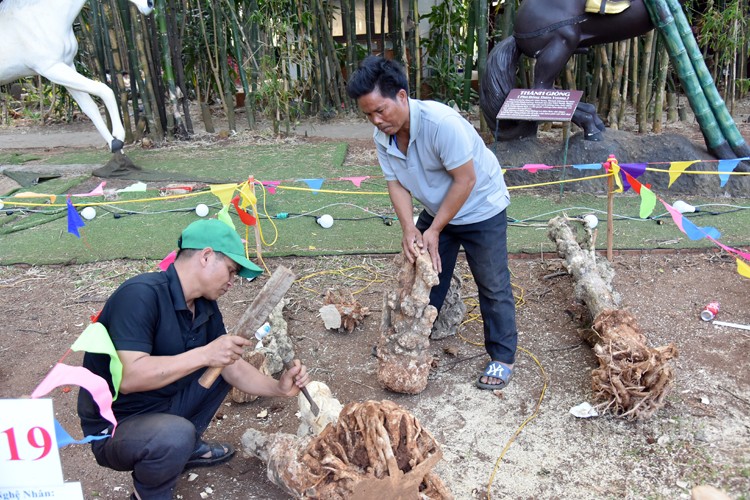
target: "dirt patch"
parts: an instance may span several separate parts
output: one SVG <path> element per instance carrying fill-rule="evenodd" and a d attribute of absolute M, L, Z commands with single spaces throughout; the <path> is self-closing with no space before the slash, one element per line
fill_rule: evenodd
<path fill-rule="evenodd" d="M 720 320 L 750 325 L 749 281 L 737 275 L 734 260 L 712 250 L 699 252 L 645 253 L 616 255 L 614 285 L 654 347 L 674 342 L 681 354 L 674 362 L 677 381 L 665 407 L 647 422 L 628 422 L 609 416 L 580 420 L 569 414 L 569 408 L 592 398 L 590 373 L 597 365 L 592 351 L 578 336 L 579 325 L 567 312 L 574 292 L 570 276 L 557 274 L 561 261 L 548 256 L 510 261 L 518 303 L 519 351 L 514 379 L 507 389 L 496 394 L 474 388 L 474 381 L 486 362 L 473 282 L 462 259 L 457 270 L 465 276 L 463 294 L 469 309 L 459 335 L 430 343 L 435 362 L 426 391 L 412 397 L 386 392 L 377 386 L 372 348 L 378 340 L 383 293 L 396 286 L 392 256 L 360 256 L 266 259 L 271 271 L 281 264 L 291 268 L 300 279 L 286 295 L 291 300 L 284 313 L 299 357 L 308 365 L 315 379 L 327 383 L 340 402 L 389 399 L 413 412 L 443 447 L 444 458 L 435 469 L 457 499 L 486 498 L 488 491 L 493 498 L 687 498 L 690 487 L 710 483 L 741 499 L 750 495 L 750 368 L 746 360 L 750 347 L 750 331 L 714 326 L 699 319 L 699 311 L 709 300 L 721 302 Z M 4 328 L 0 356 L 0 397 L 13 398 L 29 394 L 63 355 L 113 290 L 127 277 L 157 268 L 155 262 L 114 261 L 80 266 L 0 267 L 0 306 Z M 266 479 L 264 464 L 241 453 L 228 463 L 181 477 L 176 494 L 183 499 L 289 498 Z M 297 432 L 296 400 L 262 398 L 249 404 L 224 403 L 206 436 L 229 441 L 239 448 L 241 435 L 250 427 L 267 432 Z M 126 499 L 133 487 L 129 475 L 98 467 L 87 445 L 72 445 L 61 450 L 65 480 L 82 482 L 85 498 Z M 373 313 L 350 335 L 330 333 L 317 314 L 328 288 L 348 290 Z M 264 283 L 262 279 L 238 284 L 220 302 L 228 326 L 234 325 Z M 81 438 L 75 407 L 78 388 L 53 392 L 56 417 L 74 437 Z M 348 165 L 373 165 L 378 162 L 369 138 L 349 139 Z M 73 352 L 63 362 L 80 365 L 82 355 Z M 54 155 L 58 151 L 37 145 L 36 153 Z M 332 140 L 307 134 L 310 141 Z"/>
<path fill-rule="evenodd" d="M 578 338 L 578 325 L 566 312 L 573 294 L 570 276 L 546 277 L 560 268 L 558 259 L 512 259 L 511 266 L 518 303 L 519 351 L 514 381 L 498 395 L 474 388 L 473 382 L 486 361 L 481 342 L 481 327 L 471 303 L 476 293 L 471 279 L 465 280 L 463 295 L 470 307 L 459 335 L 430 344 L 436 363 L 426 390 L 415 397 L 388 393 L 377 386 L 372 348 L 378 339 L 383 292 L 395 286 L 395 267 L 390 256 L 269 259 L 269 269 L 286 264 L 301 278 L 289 292 L 285 316 L 299 356 L 310 368 L 315 379 L 325 382 L 341 402 L 389 399 L 413 412 L 442 445 L 445 456 L 436 469 L 457 498 L 484 498 L 496 465 L 491 491 L 492 497 L 537 498 L 681 498 L 694 484 L 715 484 L 738 498 L 750 490 L 750 370 L 745 358 L 750 347 L 750 332 L 713 326 L 698 319 L 700 308 L 711 299 L 721 301 L 720 320 L 749 324 L 748 282 L 737 275 L 733 261 L 708 253 L 617 256 L 615 286 L 654 346 L 675 342 L 681 355 L 675 362 L 676 384 L 666 406 L 647 422 L 631 423 L 607 416 L 582 421 L 567 413 L 570 407 L 591 399 L 590 374 L 596 363 L 591 350 Z M 71 267 L 0 267 L 0 308 L 3 312 L 5 337 L 0 355 L 0 398 L 29 394 L 66 351 L 109 294 L 123 279 L 156 266 L 149 262 L 113 262 Z M 178 484 L 178 498 L 288 498 L 265 478 L 265 464 L 241 454 L 227 464 L 199 471 L 192 482 L 185 473 Z M 297 432 L 296 400 L 262 398 L 242 405 L 227 401 L 208 430 L 208 437 L 225 439 L 239 447 L 241 434 L 250 427 L 269 432 Z M 131 487 L 129 475 L 98 467 L 87 446 L 73 445 L 61 450 L 65 479 L 82 482 L 86 497 L 127 498 Z M 328 288 L 349 290 L 374 313 L 350 335 L 329 332 L 317 315 Z M 220 300 L 227 325 L 234 325 L 263 283 L 241 283 Z M 53 392 L 56 417 L 74 436 L 80 436 L 75 409 L 77 389 Z M 67 364 L 80 364 L 81 356 L 76 353 L 65 358 Z M 460 261 L 459 273 L 468 274 L 466 262 Z"/>

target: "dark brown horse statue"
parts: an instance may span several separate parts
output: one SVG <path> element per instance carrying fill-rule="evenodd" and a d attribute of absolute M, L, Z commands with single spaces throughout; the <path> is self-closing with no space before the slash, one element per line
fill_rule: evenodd
<path fill-rule="evenodd" d="M 585 13 L 585 0 L 523 0 L 516 16 L 513 35 L 496 45 L 488 56 L 487 67 L 480 86 L 480 106 L 489 126 L 494 129 L 497 115 L 509 91 L 516 86 L 516 68 L 521 54 L 535 58 L 533 89 L 551 89 L 570 57 L 576 52 L 594 45 L 622 40 L 644 34 L 654 28 L 643 0 L 632 0 L 629 7 L 618 14 Z M 600 140 L 604 125 L 592 104 L 580 102 L 572 118 L 572 122 L 583 129 L 585 140 Z M 536 122 L 501 121 L 495 135 L 500 141 L 536 135 Z"/>

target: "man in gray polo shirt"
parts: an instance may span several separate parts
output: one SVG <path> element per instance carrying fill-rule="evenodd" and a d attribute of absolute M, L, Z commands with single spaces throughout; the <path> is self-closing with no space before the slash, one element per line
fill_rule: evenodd
<path fill-rule="evenodd" d="M 514 300 L 507 261 L 506 208 L 509 204 L 509 195 L 497 158 L 487 147 L 472 125 L 451 108 L 441 103 L 409 98 L 407 80 L 401 64 L 371 55 L 363 61 L 348 83 L 347 91 L 375 127 L 374 138 L 380 164 L 386 180 L 390 197 L 402 228 L 402 249 L 410 263 L 421 253 L 428 252 L 441 281 L 431 290 L 430 303 L 440 311 L 449 288 L 459 250 L 462 245 L 479 291 L 480 308 L 484 324 L 485 349 L 491 358 L 475 384 L 482 389 L 501 389 L 507 385 L 512 375 L 517 343 Z M 425 207 L 414 224 L 412 197 Z"/>

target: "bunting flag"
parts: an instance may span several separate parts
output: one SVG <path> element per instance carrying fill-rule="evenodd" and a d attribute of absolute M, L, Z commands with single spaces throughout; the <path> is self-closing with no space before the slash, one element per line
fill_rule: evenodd
<path fill-rule="evenodd" d="M 103 196 L 104 194 L 103 188 L 105 187 L 107 183 L 106 181 L 102 181 L 97 187 L 90 192 L 85 194 L 74 194 L 71 196 L 82 197 Z"/>
<path fill-rule="evenodd" d="M 13 195 L 13 197 L 20 198 L 49 198 L 50 203 L 55 203 L 56 199 L 56 195 L 54 194 L 34 193 L 36 192 L 25 191 L 27 192 L 20 192 Z"/>
<path fill-rule="evenodd" d="M 66 201 L 67 207 L 67 231 L 80 239 L 79 228 L 84 227 L 85 223 L 73 205 L 69 196 Z"/>
<path fill-rule="evenodd" d="M 747 159 L 745 158 L 741 159 L 727 159 L 719 160 L 717 169 L 718 167 L 720 182 L 720 187 L 724 187 L 726 184 L 730 176 L 729 173 L 733 172 L 741 160 Z"/>
<path fill-rule="evenodd" d="M 720 233 L 716 228 L 710 227 L 698 227 L 673 207 L 662 200 L 660 200 L 671 215 L 675 223 L 681 231 L 687 235 L 693 241 L 699 240 L 704 238 L 717 239 L 720 237 Z"/>
<path fill-rule="evenodd" d="M 712 238 L 709 238 L 712 242 L 719 246 L 726 251 L 732 254 L 739 256 L 744 259 L 750 261 L 750 253 L 743 252 L 736 249 L 728 246 Z"/>
<path fill-rule="evenodd" d="M 635 179 L 641 176 L 646 170 L 647 164 L 645 163 L 630 163 L 628 164 L 621 164 L 619 165 L 621 169 Z M 624 191 L 626 191 L 631 187 L 627 177 L 623 180 L 624 182 Z"/>
<path fill-rule="evenodd" d="M 640 196 L 641 200 L 639 217 L 643 219 L 647 218 L 652 214 L 656 204 L 656 197 L 652 191 L 647 187 L 643 185 L 637 180 L 629 174 L 627 170 L 623 169 L 622 172 L 624 175 L 624 183 L 632 186 L 634 191 Z"/>
<path fill-rule="evenodd" d="M 162 260 L 158 265 L 158 266 L 162 271 L 166 271 L 169 267 L 175 260 L 176 258 L 177 252 L 175 249 L 166 256 Z"/>
<path fill-rule="evenodd" d="M 82 351 L 108 355 L 110 359 L 109 367 L 113 383 L 114 393 L 113 401 L 117 399 L 122 378 L 122 364 L 105 326 L 100 323 L 96 322 L 89 325 L 76 340 L 71 347 L 71 350 L 78 352 Z"/>
<path fill-rule="evenodd" d="M 318 194 L 318 190 L 322 187 L 324 180 L 325 179 L 298 179 L 303 182 L 304 182 L 313 190 L 313 194 Z"/>
<path fill-rule="evenodd" d="M 39 398 L 44 396 L 50 392 L 54 388 L 65 385 L 78 385 L 89 392 L 98 406 L 101 416 L 113 424 L 113 435 L 117 424 L 116 419 L 112 410 L 112 396 L 107 383 L 104 379 L 85 368 L 66 365 L 58 362 L 37 387 L 31 395 L 32 398 Z"/>
<path fill-rule="evenodd" d="M 276 187 L 282 183 L 279 181 L 264 181 L 260 183 L 266 188 L 266 190 L 271 194 L 275 194 L 276 192 Z"/>
<path fill-rule="evenodd" d="M 240 197 L 239 195 L 234 197 L 231 201 L 232 204 L 235 208 L 239 216 L 242 223 L 248 226 L 254 226 L 256 222 L 255 217 L 247 212 L 239 206 Z"/>
<path fill-rule="evenodd" d="M 750 265 L 749 265 L 741 260 L 740 259 L 736 259 L 737 263 L 737 272 L 744 277 L 749 278 L 750 278 Z"/>
<path fill-rule="evenodd" d="M 591 164 L 583 164 L 573 165 L 573 168 L 580 170 L 597 170 L 602 168 L 602 164 L 600 163 L 593 163 Z"/>
<path fill-rule="evenodd" d="M 611 172 L 613 175 L 615 183 L 617 188 L 614 189 L 613 193 L 619 193 L 623 192 L 622 177 L 620 174 L 620 168 L 615 158 L 612 155 L 609 160 L 603 164 L 607 172 Z"/>
<path fill-rule="evenodd" d="M 243 208 L 250 206 L 255 206 L 257 203 L 257 198 L 252 189 L 250 183 L 245 183 L 240 190 L 241 200 L 240 206 Z"/>
<path fill-rule="evenodd" d="M 54 420 L 56 439 L 58 447 L 59 449 L 71 444 L 85 444 L 97 440 L 105 439 L 110 437 L 110 435 L 106 434 L 93 435 L 87 436 L 80 440 L 75 440 L 62 426 L 55 418 Z"/>
<path fill-rule="evenodd" d="M 362 182 L 370 178 L 370 176 L 357 176 L 353 177 L 340 177 L 339 180 L 346 180 L 350 181 L 358 188 L 360 188 Z"/>
<path fill-rule="evenodd" d="M 679 161 L 671 163 L 669 169 L 669 175 L 670 179 L 668 185 L 668 189 L 674 183 L 676 179 L 680 177 L 685 170 L 690 166 L 694 164 L 699 162 L 699 160 L 694 160 L 690 161 Z"/>
<path fill-rule="evenodd" d="M 139 181 L 131 185 L 121 189 L 116 190 L 116 193 L 133 192 L 145 192 L 147 189 L 147 184 Z"/>
<path fill-rule="evenodd" d="M 223 207 L 217 214 L 217 219 L 225 223 L 230 227 L 236 231 L 236 228 L 232 219 L 228 212 L 230 204 L 228 204 L 223 206 Z"/>
<path fill-rule="evenodd" d="M 228 206 L 233 196 L 235 190 L 237 186 L 236 184 L 219 184 L 215 185 L 210 185 L 210 189 L 211 193 L 215 195 L 220 201 L 223 206 Z"/>
<path fill-rule="evenodd" d="M 545 170 L 552 169 L 555 167 L 544 164 L 525 164 L 522 168 L 522 170 L 526 170 L 530 172 L 531 173 L 535 173 L 540 170 Z"/>

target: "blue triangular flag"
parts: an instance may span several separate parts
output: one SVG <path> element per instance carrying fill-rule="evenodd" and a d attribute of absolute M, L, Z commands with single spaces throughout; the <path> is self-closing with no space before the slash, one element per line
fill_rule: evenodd
<path fill-rule="evenodd" d="M 682 223 L 684 232 L 690 239 L 694 241 L 709 237 L 716 239 L 720 239 L 721 233 L 716 228 L 707 226 L 703 227 L 699 227 L 684 216 Z"/>
<path fill-rule="evenodd" d="M 734 170 L 738 164 L 742 159 L 725 159 L 719 161 L 718 165 L 719 177 L 721 182 L 720 187 L 724 187 L 729 179 L 729 173 L 734 171 Z"/>
<path fill-rule="evenodd" d="M 58 421 L 56 418 L 54 420 L 56 439 L 59 448 L 61 448 L 71 444 L 84 444 L 95 440 L 99 440 L 111 437 L 109 434 L 105 435 L 93 435 L 87 436 L 80 440 L 76 440 L 71 436 L 67 432 Z"/>
<path fill-rule="evenodd" d="M 318 191 L 321 187 L 325 179 L 321 179 L 317 178 L 319 179 L 299 179 L 304 182 L 313 190 L 313 194 L 318 194 Z"/>
<path fill-rule="evenodd" d="M 601 163 L 593 163 L 591 164 L 575 164 L 574 163 L 573 168 L 580 170 L 595 170 L 603 168 Z"/>
<path fill-rule="evenodd" d="M 69 197 L 67 200 L 67 214 L 68 232 L 75 235 L 76 237 L 80 238 L 78 228 L 86 226 L 79 213 L 77 212 Z"/>

